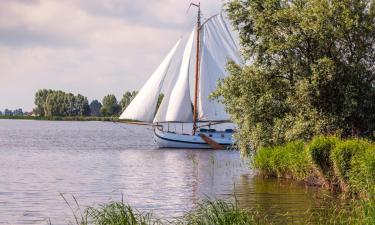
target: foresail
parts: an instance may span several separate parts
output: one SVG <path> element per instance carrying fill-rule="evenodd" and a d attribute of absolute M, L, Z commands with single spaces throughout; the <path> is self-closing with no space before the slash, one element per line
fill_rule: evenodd
<path fill-rule="evenodd" d="M 155 112 L 158 98 L 167 72 L 172 59 L 179 45 L 181 40 L 179 40 L 165 58 L 149 79 L 144 85 L 134 99 L 129 105 L 123 113 L 121 114 L 120 119 L 128 119 L 147 122 L 152 122 L 154 117 Z"/>
<path fill-rule="evenodd" d="M 177 80 L 173 88 L 170 92 L 166 93 L 165 97 L 155 117 L 154 122 L 176 121 L 181 122 L 192 122 L 193 118 L 191 103 L 190 91 L 189 82 L 189 71 L 190 57 L 192 50 L 193 46 L 194 34 L 194 29 L 189 38 L 185 48 L 181 64 L 179 75 Z"/>
<path fill-rule="evenodd" d="M 198 116 L 199 120 L 207 120 L 211 121 L 216 120 L 230 120 L 229 116 L 226 112 L 224 106 L 216 100 L 209 99 L 210 94 L 216 90 L 218 80 L 219 80 L 227 76 L 227 72 L 225 69 L 229 61 L 233 61 L 237 63 L 241 62 L 237 46 L 225 21 L 221 14 L 218 14 L 207 21 L 202 27 L 201 59 L 200 64 L 199 85 L 198 108 Z"/>

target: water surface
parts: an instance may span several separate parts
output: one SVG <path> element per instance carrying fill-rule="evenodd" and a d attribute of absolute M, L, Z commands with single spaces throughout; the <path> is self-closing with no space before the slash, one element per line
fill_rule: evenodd
<path fill-rule="evenodd" d="M 48 218 L 55 224 L 66 224 L 72 220 L 72 214 L 60 194 L 64 194 L 72 203 L 71 195 L 76 197 L 82 208 L 112 201 L 119 201 L 123 197 L 125 201 L 142 210 L 153 211 L 158 217 L 169 218 L 180 216 L 203 198 L 233 198 L 234 193 L 242 206 L 248 208 L 259 207 L 272 214 L 283 214 L 288 212 L 294 222 L 302 217 L 308 208 L 320 206 L 319 198 L 325 194 L 315 188 L 307 188 L 298 184 L 278 180 L 264 179 L 255 176 L 255 172 L 249 169 L 247 160 L 241 158 L 239 153 L 234 151 L 192 150 L 177 149 L 171 150 L 157 149 L 152 140 L 152 131 L 149 127 L 119 124 L 110 122 L 76 122 L 0 120 L 0 224 L 45 224 Z"/>

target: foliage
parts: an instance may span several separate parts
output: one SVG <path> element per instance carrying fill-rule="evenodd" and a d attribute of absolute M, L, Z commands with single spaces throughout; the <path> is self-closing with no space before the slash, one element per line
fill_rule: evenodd
<path fill-rule="evenodd" d="M 108 95 L 107 95 L 103 98 L 102 103 L 103 105 L 101 109 L 101 115 L 106 116 L 118 116 L 121 111 L 121 107 L 118 103 L 116 98 L 115 95 L 111 94 L 110 94 Z"/>
<path fill-rule="evenodd" d="M 99 101 L 95 99 L 95 100 L 92 101 L 89 106 L 90 108 L 90 115 L 93 116 L 100 116 L 100 112 L 102 105 Z"/>
<path fill-rule="evenodd" d="M 362 198 L 368 198 L 372 196 L 373 200 L 375 200 L 375 146 L 373 145 L 365 148 L 364 152 L 362 154 L 358 154 L 354 156 L 351 162 L 351 166 L 352 168 L 349 172 L 349 177 L 350 185 L 355 193 L 359 193 Z M 373 206 L 373 214 L 375 218 L 375 203 Z"/>
<path fill-rule="evenodd" d="M 98 208 L 89 207 L 86 211 L 86 216 L 91 219 L 92 224 L 99 225 L 152 225 L 161 224 L 159 220 L 155 219 L 151 213 L 142 213 L 134 209 L 130 206 L 121 201 L 122 202 L 112 202 L 108 204 L 103 205 Z"/>
<path fill-rule="evenodd" d="M 71 93 L 67 93 L 62 91 L 48 90 L 44 89 L 36 92 L 35 97 L 35 101 L 36 107 L 34 110 L 38 115 L 43 116 L 84 116 L 89 115 L 90 108 L 89 107 L 87 98 L 79 94 L 75 96 Z"/>
<path fill-rule="evenodd" d="M 119 104 L 121 105 L 122 110 L 123 112 L 130 103 L 136 96 L 138 93 L 138 91 L 134 91 L 130 92 L 128 91 L 124 93 L 122 98 Z"/>
<path fill-rule="evenodd" d="M 266 224 L 266 220 L 264 216 L 260 213 L 255 211 L 251 212 L 251 213 L 240 208 L 239 207 L 237 201 L 235 204 L 221 200 L 212 201 L 210 200 L 206 200 L 197 204 L 196 208 L 185 215 L 180 223 L 182 224 L 197 225 L 209 225 L 213 224 L 218 225 L 239 225 L 262 224 Z"/>
<path fill-rule="evenodd" d="M 214 97 L 224 96 L 221 100 L 239 128 L 237 137 L 241 151 L 249 152 L 249 146 L 256 149 L 262 146 L 280 145 L 286 142 L 300 139 L 307 140 L 319 134 L 340 134 L 344 136 L 370 136 L 375 129 L 375 19 L 375 5 L 373 0 L 231 0 L 226 5 L 228 15 L 240 35 L 243 55 L 248 62 L 244 67 L 231 63 L 227 66 L 230 76 L 221 81 Z"/>
<path fill-rule="evenodd" d="M 337 137 L 331 136 L 317 136 L 312 139 L 307 148 L 314 164 L 315 165 L 326 180 L 333 180 L 334 174 L 333 167 L 333 163 L 331 159 L 331 151 L 339 140 Z"/>
<path fill-rule="evenodd" d="M 305 150 L 303 141 L 295 141 L 282 146 L 270 147 L 263 147 L 259 149 L 256 153 L 254 160 L 254 166 L 259 169 L 261 169 L 269 175 L 273 175 L 279 177 L 291 177 L 302 180 L 306 178 L 310 175 L 311 170 L 308 152 Z"/>
<path fill-rule="evenodd" d="M 307 212 L 309 213 L 308 224 L 323 224 L 321 225 L 332 224 L 334 225 L 339 224 L 360 224 L 367 225 L 374 224 L 375 218 L 375 199 L 373 196 L 372 199 L 366 200 L 359 200 L 353 201 L 350 207 L 346 207 L 338 206 L 335 204 L 330 205 L 332 206 L 321 208 L 316 208 Z"/>
<path fill-rule="evenodd" d="M 86 225 L 90 224 L 97 225 L 126 225 L 130 224 L 135 225 L 141 224 L 145 225 L 147 224 L 202 225 L 209 225 L 213 224 L 218 225 L 239 225 L 244 224 L 248 225 L 255 224 L 273 224 L 272 221 L 281 222 L 285 215 L 267 215 L 264 210 L 257 208 L 250 210 L 245 210 L 239 207 L 237 199 L 234 203 L 222 200 L 211 200 L 207 199 L 199 202 L 195 208 L 187 213 L 183 216 L 172 221 L 162 221 L 158 219 L 152 214 L 138 211 L 122 201 L 120 202 L 113 202 L 96 207 L 88 207 L 82 212 L 75 198 L 74 199 L 77 210 L 73 209 L 73 205 L 68 202 L 65 197 L 63 197 L 73 213 L 74 224 L 79 225 Z M 375 217 L 375 201 L 374 196 L 370 199 L 366 200 L 358 200 L 353 202 L 350 207 L 343 207 L 339 205 L 332 204 L 332 206 L 322 207 L 317 207 L 306 212 L 307 217 L 300 222 L 300 224 L 373 224 Z"/>
<path fill-rule="evenodd" d="M 281 177 L 292 178 L 306 181 L 312 178 L 324 179 L 314 184 L 323 184 L 327 182 L 332 185 L 328 186 L 334 191 L 340 191 L 359 196 L 363 199 L 367 199 L 375 195 L 375 143 L 361 139 L 342 139 L 332 136 L 319 136 L 304 145 L 301 141 L 295 141 L 284 145 L 272 147 L 262 147 L 255 153 L 253 166 L 267 175 Z M 314 168 L 318 168 L 319 172 L 324 176 L 317 174 Z"/>
<path fill-rule="evenodd" d="M 356 139 L 352 139 L 344 141 L 338 143 L 335 148 L 333 148 L 331 155 L 332 160 L 334 163 L 335 174 L 337 175 L 340 180 L 340 184 L 349 184 L 349 175 L 353 167 L 352 163 L 352 159 L 356 156 L 358 157 L 363 156 L 367 149 L 371 147 L 371 145 L 368 141 Z M 375 151 L 370 149 L 367 151 L 372 151 L 372 154 L 375 154 Z M 368 162 L 374 165 L 375 161 L 371 162 Z M 358 163 L 357 166 L 361 166 Z M 375 173 L 375 170 L 371 172 Z M 362 180 L 365 177 L 361 177 Z M 375 185 L 374 181 L 373 184 Z"/>
<path fill-rule="evenodd" d="M 45 114 L 45 107 L 47 96 L 53 92 L 54 92 L 53 90 L 49 89 L 40 89 L 42 90 L 38 90 L 35 94 L 34 105 L 35 103 L 36 107 L 34 110 L 35 114 L 42 116 L 46 115 Z"/>

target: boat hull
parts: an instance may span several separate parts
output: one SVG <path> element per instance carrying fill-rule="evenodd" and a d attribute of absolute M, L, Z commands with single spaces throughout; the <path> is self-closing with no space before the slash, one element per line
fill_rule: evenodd
<path fill-rule="evenodd" d="M 160 130 L 156 128 L 154 131 L 154 140 L 159 148 L 166 148 L 199 149 L 211 149 L 212 147 L 208 144 L 199 136 L 199 131 L 196 135 L 182 134 Z M 212 132 L 208 133 L 203 133 L 210 137 L 214 141 L 222 146 L 227 148 L 231 147 L 233 143 L 232 138 L 232 134 L 227 133 L 223 132 Z"/>

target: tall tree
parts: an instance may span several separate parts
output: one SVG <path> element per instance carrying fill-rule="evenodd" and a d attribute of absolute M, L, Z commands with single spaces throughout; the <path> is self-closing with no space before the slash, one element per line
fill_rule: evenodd
<path fill-rule="evenodd" d="M 228 14 L 235 27 L 239 32 L 244 57 L 249 63 L 242 67 L 233 63 L 228 66 L 230 76 L 221 82 L 214 96 L 223 96 L 223 102 L 240 130 L 238 139 L 243 150 L 249 150 L 248 146 L 256 147 L 278 144 L 297 139 L 308 139 L 317 134 L 327 134 L 338 133 L 344 136 L 355 135 L 369 135 L 375 130 L 375 4 L 373 0 L 233 0 L 226 4 Z"/>
<path fill-rule="evenodd" d="M 52 90 L 48 89 L 40 89 L 42 90 L 38 90 L 35 94 L 35 98 L 34 102 L 36 106 L 36 109 L 35 107 L 34 112 L 38 115 L 44 116 L 45 114 L 45 105 L 48 94 L 52 92 Z"/>
<path fill-rule="evenodd" d="M 97 100 L 93 100 L 90 104 L 89 106 L 90 108 L 90 115 L 93 116 L 100 116 L 100 109 L 102 108 L 102 104 Z"/>
<path fill-rule="evenodd" d="M 130 92 L 128 91 L 124 93 L 122 98 L 119 104 L 121 105 L 122 110 L 123 112 L 130 103 L 136 96 L 138 92 L 139 91 L 134 91 Z"/>
<path fill-rule="evenodd" d="M 119 105 L 115 96 L 116 95 L 110 94 L 104 97 L 102 101 L 103 105 L 101 109 L 101 114 L 105 116 L 118 116 L 121 110 L 121 106 Z"/>
<path fill-rule="evenodd" d="M 35 103 L 36 101 L 37 106 L 35 110 L 39 112 L 44 112 L 38 115 L 53 116 L 86 116 L 90 114 L 90 110 L 87 98 L 79 94 L 76 97 L 74 94 L 61 91 L 47 90 L 41 90 L 36 93 Z"/>

